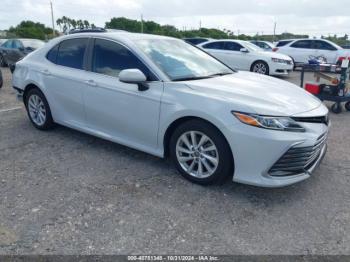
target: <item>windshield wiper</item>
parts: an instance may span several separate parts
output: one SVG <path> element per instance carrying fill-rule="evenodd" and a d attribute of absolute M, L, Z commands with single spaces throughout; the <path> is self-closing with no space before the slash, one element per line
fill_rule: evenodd
<path fill-rule="evenodd" d="M 186 77 L 173 79 L 172 81 L 184 81 L 199 80 L 204 79 L 211 78 L 211 76 L 201 76 L 199 77 Z"/>
<path fill-rule="evenodd" d="M 198 80 L 212 78 L 218 76 L 223 76 L 231 74 L 234 74 L 233 73 L 228 73 L 230 72 L 226 73 L 218 73 L 206 76 L 189 77 L 179 78 L 173 79 L 173 81 L 185 81 Z"/>
<path fill-rule="evenodd" d="M 223 76 L 232 74 L 234 73 L 228 72 L 226 73 L 218 73 L 210 75 L 209 77 Z"/>

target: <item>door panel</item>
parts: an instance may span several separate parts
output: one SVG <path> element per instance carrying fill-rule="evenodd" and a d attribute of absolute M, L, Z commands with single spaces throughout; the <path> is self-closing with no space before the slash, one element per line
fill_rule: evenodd
<path fill-rule="evenodd" d="M 81 70 L 60 66 L 53 65 L 48 67 L 41 72 L 47 91 L 47 96 L 53 115 L 55 121 L 67 124 L 71 126 L 81 127 L 86 124 L 83 97 L 83 93 L 86 86 L 87 72 Z"/>
<path fill-rule="evenodd" d="M 320 40 L 314 40 L 314 47 L 316 51 L 316 56 L 321 56 L 325 58 L 326 58 L 327 62 L 330 63 L 335 64 L 336 62 L 338 52 L 337 52 L 338 50 L 330 44 L 324 41 Z"/>
<path fill-rule="evenodd" d="M 84 70 L 84 62 L 86 59 L 85 49 L 86 51 L 88 43 L 88 38 L 77 38 L 63 41 L 58 45 L 52 48 L 46 58 L 53 63 L 48 62 L 46 67 L 42 69 L 41 73 L 46 89 L 46 94 L 52 109 L 53 116 L 55 121 L 76 127 L 83 127 L 86 123 L 83 99 L 83 93 L 86 86 L 86 79 L 90 76 L 88 72 Z"/>
<path fill-rule="evenodd" d="M 160 103 L 163 90 L 163 82 L 155 81 L 155 77 L 151 72 L 139 58 L 126 47 L 118 43 L 112 41 L 100 39 L 95 39 L 93 51 L 91 57 L 91 68 L 84 93 L 84 99 L 87 123 L 90 129 L 104 136 L 133 147 L 139 148 L 144 150 L 157 148 L 158 125 L 160 110 Z M 131 84 L 120 82 L 118 77 L 120 72 L 125 69 L 139 69 L 144 73 L 149 81 L 148 83 L 149 89 L 145 91 L 138 91 L 138 84 Z"/>
<path fill-rule="evenodd" d="M 310 56 L 316 56 L 317 54 L 316 50 L 314 49 L 312 49 L 312 40 L 300 40 L 295 42 L 290 46 L 291 50 L 291 55 L 296 63 L 308 63 Z"/>
<path fill-rule="evenodd" d="M 138 91 L 138 86 L 135 84 L 128 84 L 120 82 L 117 78 L 98 74 L 91 73 L 93 81 L 90 81 L 85 89 L 84 97 L 88 127 L 95 131 L 102 132 L 104 136 L 109 136 L 120 141 L 129 144 L 133 144 L 137 147 L 140 145 L 153 148 L 157 148 L 157 139 L 160 105 L 161 96 L 163 92 L 163 83 L 159 82 L 149 83 L 149 89 L 146 91 Z"/>

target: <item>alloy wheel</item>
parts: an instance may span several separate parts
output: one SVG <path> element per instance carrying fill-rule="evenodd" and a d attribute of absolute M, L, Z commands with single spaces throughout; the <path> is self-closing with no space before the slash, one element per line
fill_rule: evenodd
<path fill-rule="evenodd" d="M 253 72 L 255 72 L 261 74 L 266 74 L 267 70 L 267 68 L 265 64 L 263 63 L 256 63 L 253 68 Z"/>
<path fill-rule="evenodd" d="M 177 160 L 184 171 L 188 174 L 196 178 L 205 178 L 209 177 L 214 174 L 218 166 L 219 162 L 219 156 L 217 148 L 213 141 L 206 135 L 204 133 L 196 131 L 188 131 L 180 136 L 177 141 L 176 146 L 176 154 Z"/>
<path fill-rule="evenodd" d="M 28 100 L 28 109 L 30 116 L 32 120 L 36 125 L 41 126 L 45 124 L 46 120 L 46 116 L 47 116 L 45 107 L 44 103 L 41 98 L 37 95 L 34 94 L 30 96 Z"/>

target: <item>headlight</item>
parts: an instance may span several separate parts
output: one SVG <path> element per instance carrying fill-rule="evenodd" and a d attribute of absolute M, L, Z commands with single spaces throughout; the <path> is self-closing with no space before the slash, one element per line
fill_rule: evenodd
<path fill-rule="evenodd" d="M 287 60 L 276 58 L 271 58 L 273 62 L 280 63 L 288 64 L 289 61 Z"/>
<path fill-rule="evenodd" d="M 305 132 L 305 129 L 292 119 L 288 117 L 280 117 L 262 116 L 253 114 L 249 114 L 238 112 L 232 112 L 233 115 L 240 121 L 245 124 L 261 128 L 276 130 L 285 131 L 301 132 Z"/>

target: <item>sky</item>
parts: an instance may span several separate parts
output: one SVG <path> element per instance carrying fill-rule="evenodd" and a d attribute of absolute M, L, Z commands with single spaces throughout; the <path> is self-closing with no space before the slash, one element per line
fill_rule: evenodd
<path fill-rule="evenodd" d="M 275 21 L 277 24 L 276 33 L 288 32 L 316 36 L 334 34 L 341 35 L 350 34 L 350 0 L 237 0 L 106 0 L 52 0 L 55 19 L 64 15 L 76 19 L 88 20 L 98 26 L 104 27 L 106 21 L 113 17 L 125 17 L 139 20 L 142 13 L 144 20 L 152 20 L 161 24 L 171 24 L 180 29 L 198 29 L 201 23 L 202 27 L 224 29 L 251 35 L 260 34 L 272 34 Z M 31 20 L 51 26 L 50 0 L 1 0 L 0 9 L 0 30 L 6 29 L 17 24 L 23 20 Z"/>

